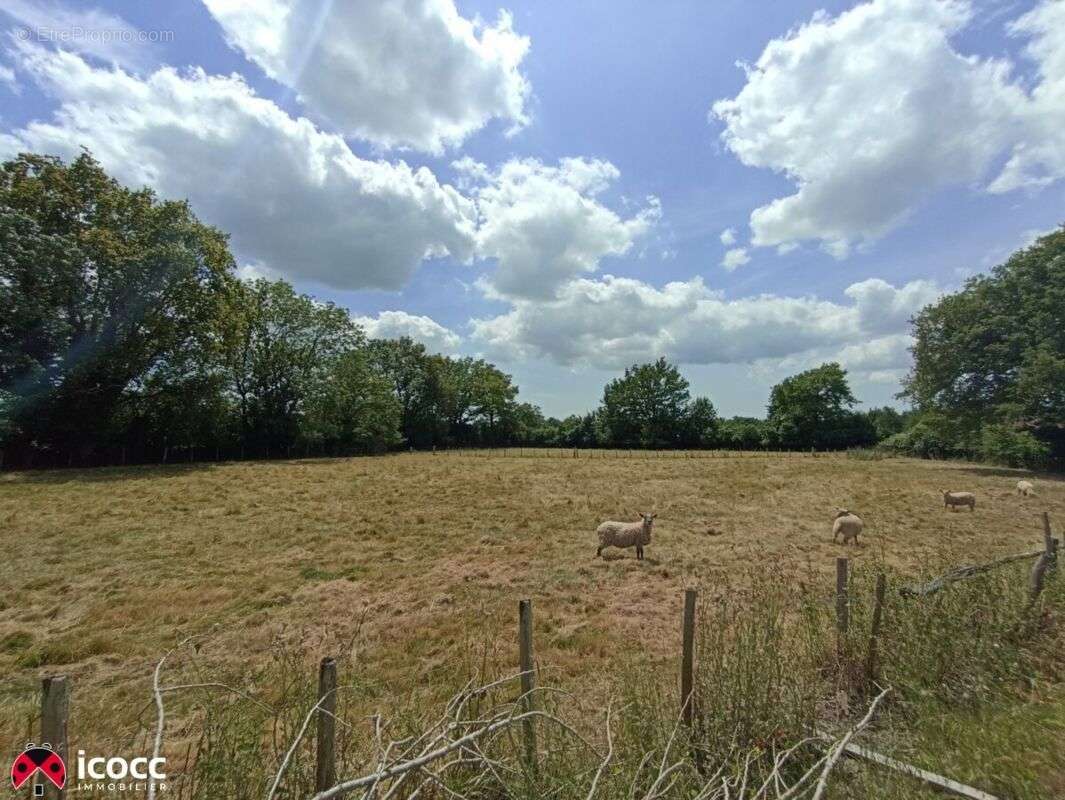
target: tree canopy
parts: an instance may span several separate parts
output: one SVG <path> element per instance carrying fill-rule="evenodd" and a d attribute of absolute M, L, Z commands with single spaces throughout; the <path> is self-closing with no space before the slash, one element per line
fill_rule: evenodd
<path fill-rule="evenodd" d="M 681 375 L 677 367 L 660 357 L 656 362 L 634 365 L 626 370 L 623 376 L 610 382 L 605 389 L 598 420 L 605 438 L 614 445 L 651 448 L 686 446 L 704 446 L 714 441 L 716 436 L 717 416 L 712 404 L 706 397 L 691 401 L 688 381 Z"/>
<path fill-rule="evenodd" d="M 789 446 L 827 448 L 832 448 L 857 444 L 869 444 L 875 441 L 875 432 L 867 417 L 853 413 L 851 409 L 857 402 L 848 383 L 845 372 L 838 363 L 831 362 L 787 378 L 772 388 L 768 408 L 768 427 L 773 438 Z"/>
<path fill-rule="evenodd" d="M 1013 439 L 1008 448 L 1042 448 L 1059 459 L 1065 455 L 1065 227 L 1040 238 L 1034 244 L 1017 252 L 988 274 L 969 279 L 963 289 L 925 308 L 914 318 L 914 364 L 905 384 L 905 393 L 931 425 L 934 421 L 952 450 L 993 456 L 992 450 Z"/>
<path fill-rule="evenodd" d="M 159 201 L 150 190 L 129 191 L 112 179 L 85 153 L 68 165 L 52 157 L 25 155 L 0 166 L 0 306 L 0 391 L 6 395 L 7 437 L 65 450 L 92 448 L 115 436 L 116 415 L 166 367 L 175 375 L 189 368 L 198 355 L 212 347 L 212 322 L 229 285 L 233 261 L 222 233 L 198 221 L 185 202 Z"/>

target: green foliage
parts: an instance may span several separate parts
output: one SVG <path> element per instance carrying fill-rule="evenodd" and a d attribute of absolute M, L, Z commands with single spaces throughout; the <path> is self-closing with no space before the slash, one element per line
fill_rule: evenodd
<path fill-rule="evenodd" d="M 722 420 L 719 430 L 719 442 L 723 447 L 747 450 L 768 446 L 770 439 L 770 431 L 766 422 L 755 417 L 738 417 Z"/>
<path fill-rule="evenodd" d="M 600 418 L 611 444 L 621 446 L 634 446 L 651 448 L 672 447 L 679 444 L 683 435 L 683 427 L 690 400 L 689 385 L 675 366 L 661 358 L 654 363 L 638 364 L 626 369 L 623 377 L 611 381 L 605 388 L 600 413 Z"/>
<path fill-rule="evenodd" d="M 908 429 L 889 437 L 877 445 L 881 451 L 924 458 L 967 458 L 1011 466 L 1043 466 L 1050 455 L 1050 447 L 1027 430 L 1020 429 L 1016 424 L 988 422 L 973 431 L 962 421 L 951 415 L 938 412 L 926 412 Z"/>
<path fill-rule="evenodd" d="M 982 459 L 989 462 L 1005 464 L 1011 466 L 1026 466 L 1039 465 L 1047 459 L 1051 447 L 1039 440 L 1031 432 L 1015 429 L 1005 424 L 987 424 L 981 429 L 980 452 Z"/>
<path fill-rule="evenodd" d="M 595 420 L 598 425 L 600 443 L 609 446 L 655 448 L 690 447 L 706 447 L 716 442 L 718 434 L 718 416 L 711 401 L 704 397 L 691 400 L 688 381 L 664 357 L 655 362 L 634 365 L 626 370 L 623 376 L 612 381 L 605 387 L 603 399 Z"/>
<path fill-rule="evenodd" d="M 922 311 L 914 320 L 914 366 L 905 383 L 906 395 L 923 411 L 935 410 L 950 415 L 958 423 L 961 446 L 983 452 L 981 428 L 989 424 L 1006 423 L 1027 431 L 1050 446 L 1052 457 L 1065 457 L 1065 298 L 1065 227 L 1038 239 L 1033 245 L 1017 252 L 988 275 L 970 279 L 962 291 L 947 296 Z"/>
<path fill-rule="evenodd" d="M 871 409 L 865 414 L 875 433 L 875 440 L 879 442 L 895 434 L 902 432 L 906 424 L 906 415 L 889 406 Z"/>
<path fill-rule="evenodd" d="M 237 281 L 224 234 L 198 222 L 185 202 L 159 201 L 151 191 L 122 188 L 86 153 L 68 165 L 56 158 L 24 155 L 0 168 L 0 328 L 0 439 L 8 463 L 90 463 L 98 457 L 164 460 L 176 449 L 256 456 L 297 452 L 377 452 L 400 444 L 549 442 L 557 433 L 534 405 L 518 404 L 512 378 L 481 359 L 435 357 L 410 340 L 368 342 L 345 310 L 297 292 L 284 281 Z"/>
<path fill-rule="evenodd" d="M 870 444 L 876 440 L 876 432 L 871 421 L 866 416 L 854 413 L 849 409 L 857 403 L 846 379 L 846 371 L 837 363 L 832 362 L 787 378 L 772 388 L 768 409 L 768 429 L 773 442 L 784 447 L 831 449 Z"/>
<path fill-rule="evenodd" d="M 189 351 L 206 346 L 215 313 L 229 283 L 232 262 L 223 233 L 200 223 L 184 202 L 159 201 L 150 190 L 126 190 L 111 178 L 85 153 L 68 165 L 52 157 L 24 155 L 0 167 L 0 281 L 4 313 L 0 328 L 0 391 L 6 395 L 7 439 L 17 445 L 85 452 L 107 442 L 114 433 L 117 413 L 169 359 L 181 360 Z"/>
<path fill-rule="evenodd" d="M 571 415 L 559 423 L 555 439 L 557 443 L 567 447 L 585 448 L 598 446 L 602 440 L 598 416 L 598 412 L 592 412 L 581 416 Z"/>
<path fill-rule="evenodd" d="M 288 448 L 298 440 L 308 400 L 313 394 L 331 394 L 322 384 L 338 380 L 335 373 L 344 356 L 362 344 L 362 334 L 345 311 L 330 303 L 318 303 L 308 296 L 298 294 L 284 281 L 255 280 L 236 284 L 230 294 L 225 323 L 225 342 L 222 364 L 229 390 L 236 399 L 242 440 L 252 447 Z M 330 395 L 339 403 L 338 388 Z"/>
<path fill-rule="evenodd" d="M 714 446 L 718 442 L 720 422 L 715 408 L 710 400 L 704 397 L 698 397 L 689 406 L 685 415 L 684 420 L 681 445 L 685 447 L 696 449 Z"/>
<path fill-rule="evenodd" d="M 381 452 L 400 443 L 399 425 L 401 419 L 399 402 L 392 393 L 388 380 L 373 368 L 364 350 L 354 349 L 341 354 L 326 380 L 316 382 L 308 403 L 308 419 L 304 435 L 307 439 L 335 443 L 345 450 L 365 452 Z"/>
<path fill-rule="evenodd" d="M 401 409 L 400 432 L 409 445 L 423 447 L 439 444 L 498 444 L 540 441 L 550 437 L 539 409 L 529 404 L 517 404 L 516 399 L 518 391 L 510 376 L 484 360 L 467 357 L 456 359 L 427 353 L 424 346 L 406 337 L 397 340 L 373 340 L 368 345 L 369 359 L 390 384 Z"/>

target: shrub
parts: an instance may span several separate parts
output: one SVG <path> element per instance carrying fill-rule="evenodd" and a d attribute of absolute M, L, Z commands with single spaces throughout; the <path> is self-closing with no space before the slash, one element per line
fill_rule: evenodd
<path fill-rule="evenodd" d="M 1050 454 L 1050 448 L 1028 431 L 1019 431 L 1007 425 L 999 424 L 989 424 L 982 427 L 980 441 L 980 454 L 983 460 L 1013 466 L 1035 466 L 1043 464 Z"/>
<path fill-rule="evenodd" d="M 957 455 L 959 451 L 957 440 L 938 418 L 928 417 L 918 422 L 907 430 L 888 437 L 877 445 L 882 450 L 922 458 L 941 458 Z"/>

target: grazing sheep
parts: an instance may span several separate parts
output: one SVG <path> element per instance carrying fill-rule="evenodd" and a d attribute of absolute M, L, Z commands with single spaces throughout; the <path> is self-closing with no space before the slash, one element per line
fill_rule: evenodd
<path fill-rule="evenodd" d="M 858 537 L 864 528 L 864 524 L 861 518 L 846 509 L 839 508 L 833 523 L 833 541 L 835 542 L 838 536 L 842 536 L 841 543 L 845 545 L 848 541 L 853 540 L 856 545 L 858 544 Z"/>
<path fill-rule="evenodd" d="M 1035 496 L 1034 487 L 1032 483 L 1026 480 L 1021 480 L 1017 482 L 1016 487 L 1018 495 L 1029 496 Z"/>
<path fill-rule="evenodd" d="M 640 514 L 642 521 L 629 523 L 610 521 L 603 522 L 598 526 L 596 531 L 599 541 L 596 556 L 600 556 L 604 548 L 611 546 L 622 548 L 635 547 L 638 560 L 643 559 L 643 547 L 651 542 L 653 523 L 657 513 L 650 514 Z"/>
<path fill-rule="evenodd" d="M 970 492 L 954 492 L 941 490 L 944 498 L 944 507 L 950 507 L 953 512 L 959 506 L 968 506 L 974 513 L 976 500 L 974 494 Z"/>

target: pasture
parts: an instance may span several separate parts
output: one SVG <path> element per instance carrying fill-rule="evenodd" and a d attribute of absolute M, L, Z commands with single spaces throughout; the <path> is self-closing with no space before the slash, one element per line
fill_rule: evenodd
<path fill-rule="evenodd" d="M 1065 481 L 1035 475 L 1037 497 L 1018 497 L 1013 487 L 1024 472 L 953 462 L 851 459 L 844 456 L 671 458 L 518 457 L 403 453 L 388 457 L 184 465 L 0 475 L 0 540 L 5 562 L 0 599 L 0 740 L 25 736 L 29 699 L 41 675 L 61 671 L 74 677 L 74 719 L 79 745 L 119 738 L 145 711 L 154 663 L 185 636 L 210 631 L 211 670 L 228 675 L 254 674 L 287 642 L 312 665 L 324 654 L 340 655 L 357 666 L 366 710 L 399 705 L 449 689 L 464 669 L 511 671 L 516 658 L 515 627 L 517 599 L 530 596 L 535 603 L 537 662 L 561 684 L 593 696 L 605 690 L 612 661 L 635 651 L 662 667 L 664 683 L 674 682 L 682 589 L 697 584 L 707 597 L 741 591 L 753 573 L 772 571 L 786 582 L 831 594 L 835 557 L 848 554 L 856 568 L 881 562 L 915 575 L 1040 547 L 1040 512 L 1065 521 Z M 653 509 L 659 514 L 644 562 L 631 551 L 608 550 L 596 559 L 595 524 Z M 834 507 L 847 506 L 865 519 L 859 546 L 833 544 L 831 528 Z M 940 489 L 969 490 L 977 494 L 976 512 L 944 510 Z"/>

